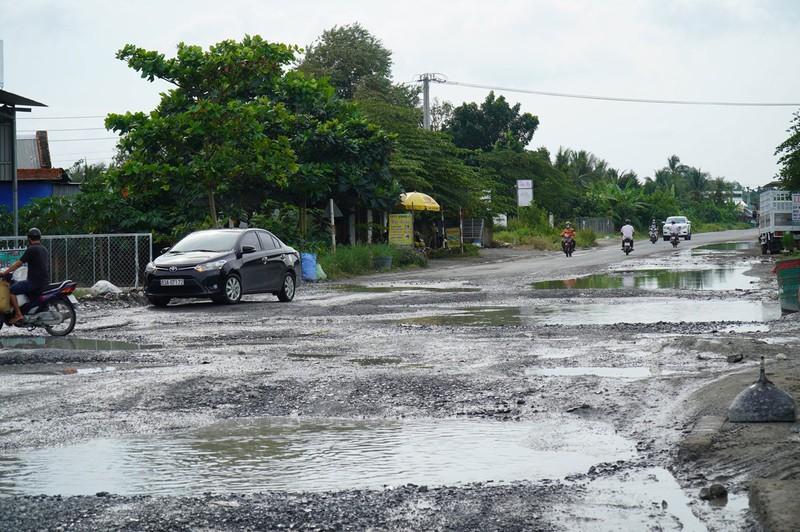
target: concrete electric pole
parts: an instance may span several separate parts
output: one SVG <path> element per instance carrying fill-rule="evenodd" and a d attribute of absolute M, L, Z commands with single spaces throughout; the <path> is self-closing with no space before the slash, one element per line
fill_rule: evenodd
<path fill-rule="evenodd" d="M 430 111 L 430 104 L 429 85 L 431 81 L 439 83 L 443 83 L 447 81 L 447 77 L 442 74 L 432 73 L 425 73 L 427 74 L 418 75 L 414 81 L 423 83 L 423 127 L 426 131 L 431 129 Z"/>

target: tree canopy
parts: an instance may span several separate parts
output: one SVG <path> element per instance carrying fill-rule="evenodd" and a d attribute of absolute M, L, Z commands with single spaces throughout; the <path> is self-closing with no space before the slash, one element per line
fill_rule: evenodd
<path fill-rule="evenodd" d="M 297 70 L 318 77 L 325 76 L 341 98 L 350 99 L 354 98 L 359 87 L 382 82 L 390 78 L 392 62 L 391 53 L 380 41 L 358 23 L 326 30 L 314 43 L 307 46 L 305 55 Z"/>
<path fill-rule="evenodd" d="M 776 148 L 775 154 L 780 156 L 778 161 L 781 166 L 779 172 L 779 176 L 781 181 L 787 189 L 794 191 L 800 190 L 800 110 L 794 114 L 793 122 L 791 126 L 787 131 L 791 136 Z"/>
<path fill-rule="evenodd" d="M 503 147 L 519 151 L 529 144 L 539 124 L 539 118 L 529 113 L 520 113 L 521 107 L 519 103 L 511 107 L 502 95 L 497 98 L 492 90 L 480 106 L 475 103 L 466 103 L 454 109 L 443 129 L 451 135 L 456 146 L 466 149 L 479 149 L 483 151 L 490 151 L 496 147 Z"/>
<path fill-rule="evenodd" d="M 203 202 L 213 226 L 221 213 L 235 214 L 258 207 L 267 197 L 282 195 L 296 202 L 318 201 L 334 190 L 337 198 L 354 203 L 378 204 L 389 202 L 384 195 L 392 184 L 384 169 L 394 141 L 386 133 L 368 123 L 357 109 L 336 97 L 332 88 L 324 82 L 286 68 L 295 58 L 298 47 L 267 42 L 258 36 L 246 36 L 241 42 L 223 41 L 205 51 L 198 47 L 179 43 L 176 58 L 168 59 L 162 54 L 127 45 L 116 55 L 147 80 L 163 79 L 176 87 L 163 94 L 159 106 L 151 113 L 110 114 L 105 125 L 121 134 L 119 146 L 125 157 L 119 167 L 110 172 L 115 186 L 138 198 L 144 197 L 187 214 Z"/>

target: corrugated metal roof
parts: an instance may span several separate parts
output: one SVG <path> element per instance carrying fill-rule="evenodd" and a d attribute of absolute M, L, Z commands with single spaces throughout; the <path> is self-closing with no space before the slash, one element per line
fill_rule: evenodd
<path fill-rule="evenodd" d="M 42 167 L 40 159 L 37 141 L 34 135 L 18 135 L 17 142 L 17 169 L 37 169 Z"/>
<path fill-rule="evenodd" d="M 15 106 L 19 105 L 32 106 L 37 106 L 48 107 L 46 105 L 24 97 L 4 90 L 0 89 L 0 104 L 5 105 L 10 105 Z"/>

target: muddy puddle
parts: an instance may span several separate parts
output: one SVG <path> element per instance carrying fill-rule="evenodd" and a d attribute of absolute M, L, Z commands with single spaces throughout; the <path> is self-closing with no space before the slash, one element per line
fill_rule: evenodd
<path fill-rule="evenodd" d="M 562 377 L 585 376 L 594 376 L 619 379 L 639 379 L 671 375 L 678 372 L 666 369 L 656 366 L 650 367 L 581 367 L 559 368 L 532 368 L 526 369 L 524 373 L 526 376 L 539 377 Z"/>
<path fill-rule="evenodd" d="M 85 339 L 70 337 L 32 336 L 17 336 L 13 337 L 4 337 L 0 338 L 0 347 L 4 348 L 33 349 L 39 348 L 73 350 L 98 351 L 137 350 L 148 350 L 158 348 L 162 346 L 155 344 L 139 344 L 122 341 L 89 339 Z"/>
<path fill-rule="evenodd" d="M 752 284 L 756 279 L 744 273 L 751 268 L 747 266 L 739 267 L 687 270 L 659 269 L 646 269 L 627 271 L 620 271 L 591 275 L 572 279 L 545 281 L 533 283 L 533 287 L 537 289 L 642 289 L 649 290 L 678 289 L 720 291 L 745 290 L 752 288 Z"/>
<path fill-rule="evenodd" d="M 475 327 L 572 324 L 578 323 L 586 325 L 609 325 L 619 323 L 647 323 L 670 322 L 676 324 L 676 333 L 680 332 L 679 323 L 704 323 L 721 321 L 768 322 L 781 318 L 780 304 L 748 301 L 671 299 L 667 298 L 648 298 L 641 300 L 628 300 L 622 305 L 611 302 L 584 303 L 578 301 L 560 304 L 533 305 L 525 307 L 481 307 L 450 309 L 441 314 L 416 317 L 412 316 L 389 321 L 393 323 L 422 325 Z"/>
<path fill-rule="evenodd" d="M 82 444 L 17 453 L 0 453 L 0 494 L 90 495 L 102 491 L 124 495 L 145 494 L 199 495 L 205 492 L 255 492 L 269 490 L 314 491 L 400 486 L 409 483 L 432 486 L 484 481 L 509 481 L 555 479 L 585 473 L 596 464 L 636 459 L 635 443 L 616 435 L 612 426 L 567 416 L 555 418 L 550 416 L 532 423 L 460 420 L 365 420 L 273 418 L 229 421 L 190 433 L 93 440 Z"/>
<path fill-rule="evenodd" d="M 386 293 L 416 291 L 454 293 L 480 292 L 481 288 L 449 287 L 445 287 L 398 285 L 372 285 L 368 286 L 348 284 L 335 284 L 328 286 L 329 289 L 339 291 L 359 293 Z"/>

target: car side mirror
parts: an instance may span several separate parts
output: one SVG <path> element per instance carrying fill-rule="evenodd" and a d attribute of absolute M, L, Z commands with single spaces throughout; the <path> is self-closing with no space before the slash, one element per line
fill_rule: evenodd
<path fill-rule="evenodd" d="M 256 250 L 255 246 L 249 245 L 243 245 L 242 248 L 242 253 L 245 254 L 252 253 L 256 251 Z"/>
<path fill-rule="evenodd" d="M 168 251 L 172 248 L 168 246 L 161 249 L 161 254 L 164 254 L 168 252 Z"/>

